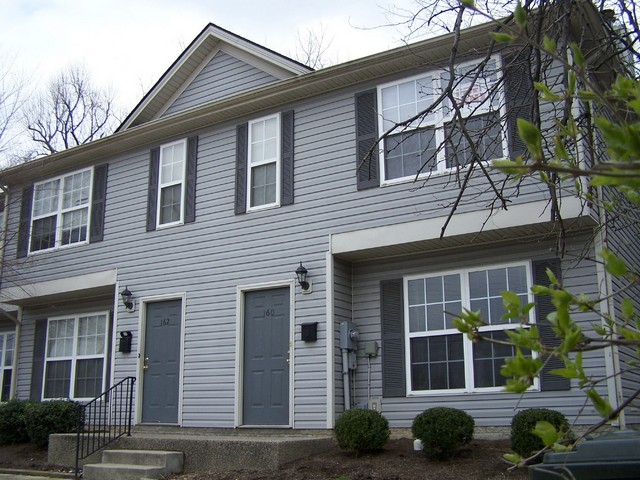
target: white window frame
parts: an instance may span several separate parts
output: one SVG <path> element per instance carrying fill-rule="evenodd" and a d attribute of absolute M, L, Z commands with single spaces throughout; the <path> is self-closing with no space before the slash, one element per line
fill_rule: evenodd
<path fill-rule="evenodd" d="M 94 397 L 75 397 L 76 372 L 76 368 L 78 360 L 90 360 L 103 359 L 102 384 L 99 394 L 104 393 L 107 380 L 106 376 L 107 372 L 107 362 L 109 351 L 109 333 L 110 315 L 108 311 L 102 311 L 100 312 L 92 312 L 70 315 L 66 315 L 48 318 L 47 323 L 45 343 L 45 349 L 41 396 L 42 401 L 50 400 L 65 399 L 77 401 L 90 401 Z M 79 355 L 78 350 L 79 319 L 93 316 L 105 316 L 105 329 L 104 333 L 105 337 L 104 350 L 102 354 Z M 74 328 L 72 354 L 63 356 L 49 357 L 49 329 L 51 321 L 58 321 L 61 320 L 74 320 Z M 70 380 L 69 391 L 67 397 L 45 397 L 48 362 L 71 361 Z"/>
<path fill-rule="evenodd" d="M 403 293 L 405 356 L 406 388 L 407 396 L 422 396 L 445 395 L 468 393 L 487 393 L 504 392 L 504 386 L 488 387 L 474 387 L 474 369 L 473 344 L 466 335 L 454 328 L 430 331 L 416 332 L 410 332 L 409 303 L 409 281 L 449 275 L 460 275 L 461 301 L 462 307 L 470 310 L 470 297 L 469 274 L 473 272 L 514 267 L 525 267 L 527 282 L 527 302 L 535 301 L 530 289 L 533 284 L 531 261 L 514 262 L 476 266 L 463 269 L 429 272 L 431 273 L 407 276 L 403 278 Z M 452 389 L 412 390 L 411 338 L 421 338 L 457 334 L 462 336 L 465 379 L 463 388 Z M 520 321 L 513 323 L 505 323 L 480 327 L 479 331 L 482 333 L 515 329 L 522 326 Z M 539 381 L 537 377 L 528 391 L 539 391 Z M 535 316 L 533 309 L 529 312 L 529 325 L 535 324 Z M 532 352 L 533 358 L 537 357 L 536 352 Z"/>
<path fill-rule="evenodd" d="M 68 173 L 39 182 L 34 183 L 33 196 L 32 200 L 28 248 L 29 254 L 38 254 L 55 250 L 89 244 L 93 193 L 94 168 L 90 167 Z M 64 179 L 85 172 L 90 172 L 88 201 L 81 206 L 75 206 L 64 209 L 62 206 L 64 190 Z M 62 219 L 64 214 L 84 209 L 87 208 L 86 240 L 72 243 L 66 245 L 62 245 Z M 34 222 L 38 220 L 56 215 L 56 220 L 55 243 L 53 247 L 36 250 L 32 250 L 32 239 L 34 232 Z M 36 191 L 38 186 L 59 181 L 58 194 L 58 202 L 57 209 L 53 212 L 46 214 L 35 216 Z"/>
<path fill-rule="evenodd" d="M 281 188 L 281 170 L 282 166 L 281 153 L 281 136 L 282 138 L 281 113 L 270 115 L 253 120 L 248 123 L 247 158 L 247 212 L 263 210 L 280 206 Z M 275 201 L 267 204 L 252 206 L 252 168 L 270 164 L 275 164 L 276 172 L 276 184 Z M 267 121 L 272 119 L 276 119 L 276 151 L 274 159 L 259 160 L 254 163 L 252 157 L 252 130 L 256 124 Z"/>
<path fill-rule="evenodd" d="M 156 228 L 160 229 L 184 224 L 185 205 L 186 195 L 186 184 L 188 147 L 186 138 L 164 144 L 159 146 L 158 173 L 158 187 L 156 207 Z M 162 183 L 162 169 L 164 156 L 163 153 L 166 148 L 174 147 L 178 145 L 182 145 L 183 151 L 183 157 L 182 162 L 183 166 L 182 173 L 182 178 L 179 180 L 174 180 Z M 163 189 L 175 186 L 181 185 L 180 216 L 179 220 L 165 223 L 161 223 L 161 213 L 162 207 L 161 202 Z"/>
<path fill-rule="evenodd" d="M 437 151 L 435 169 L 423 171 L 417 178 L 424 178 L 434 175 L 446 174 L 457 169 L 454 167 L 446 167 L 445 127 L 453 118 L 454 109 L 446 101 L 426 118 L 417 120 L 411 125 L 404 127 L 395 127 L 390 136 L 402 133 L 409 133 L 420 129 L 431 128 L 435 129 L 435 144 Z M 448 71 L 436 69 L 419 74 L 382 84 L 377 87 L 378 122 L 378 131 L 382 134 L 389 130 L 389 124 L 385 125 L 385 121 L 383 109 L 383 90 L 409 82 L 418 80 L 428 76 L 432 77 L 434 98 L 442 93 L 442 78 Z M 506 109 L 504 87 L 497 89 L 495 100 L 499 106 L 498 110 L 490 108 L 490 101 L 486 106 L 472 108 L 464 112 L 465 118 L 476 117 L 493 112 L 497 112 L 502 126 L 502 148 L 503 156 L 507 156 L 508 148 L 508 141 L 506 137 Z M 416 174 L 390 179 L 386 179 L 386 162 L 385 149 L 386 141 L 380 141 L 379 146 L 379 169 L 381 177 L 381 185 L 389 185 L 408 182 L 416 179 Z M 502 82 L 502 64 L 500 55 L 490 56 L 490 61 L 495 61 L 496 68 L 497 82 Z M 471 65 L 478 64 L 481 60 L 476 60 L 464 62 L 456 65 L 455 69 L 462 69 Z M 467 169 L 465 165 L 459 169 Z M 429 105 L 433 102 L 428 100 Z M 460 86 L 465 85 L 463 81 Z M 487 162 L 493 159 L 486 159 Z"/>
<path fill-rule="evenodd" d="M 8 381 L 11 383 L 13 379 L 14 371 L 13 365 L 15 361 L 15 330 L 10 332 L 0 332 L 0 345 L 1 349 L 0 354 L 0 398 L 5 386 L 4 381 L 5 371 L 11 371 L 11 379 Z M 7 361 L 7 345 L 11 345 L 11 357 L 10 361 Z M 11 397 L 11 385 L 9 385 L 9 400 Z M 11 343 L 8 341 L 11 337 Z"/>

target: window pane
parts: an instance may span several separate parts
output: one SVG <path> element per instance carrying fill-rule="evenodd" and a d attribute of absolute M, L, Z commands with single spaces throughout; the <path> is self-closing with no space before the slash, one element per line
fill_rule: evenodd
<path fill-rule="evenodd" d="M 46 364 L 45 383 L 44 388 L 44 398 L 69 398 L 70 394 L 69 390 L 70 384 L 71 364 L 71 360 L 67 360 L 63 361 L 47 361 Z"/>
<path fill-rule="evenodd" d="M 104 354 L 105 348 L 105 340 L 106 316 L 101 315 L 99 316 L 80 317 L 79 320 L 78 344 L 77 355 L 89 355 Z"/>
<path fill-rule="evenodd" d="M 15 334 L 11 333 L 12 334 L 7 334 L 6 345 L 4 360 L 4 367 L 8 367 L 13 365 L 13 359 L 15 338 Z"/>
<path fill-rule="evenodd" d="M 499 268 L 501 269 L 492 269 L 487 272 L 488 276 L 489 296 L 496 296 L 500 295 L 503 291 L 507 290 L 507 273 L 506 269 Z"/>
<path fill-rule="evenodd" d="M 180 221 L 181 213 L 181 207 L 182 185 L 178 184 L 168 187 L 161 188 L 160 213 L 160 225 Z"/>
<path fill-rule="evenodd" d="M 71 356 L 73 352 L 74 319 L 49 320 L 48 331 L 47 356 L 49 358 Z"/>
<path fill-rule="evenodd" d="M 96 359 L 78 360 L 76 366 L 76 376 L 74 398 L 92 398 L 96 397 L 102 393 L 102 386 L 103 380 L 102 376 L 103 372 L 103 359 Z"/>
<path fill-rule="evenodd" d="M 515 355 L 515 349 L 510 346 L 494 344 L 488 341 L 481 341 L 473 344 L 473 354 L 474 384 L 476 388 L 480 388 L 502 386 L 506 384 L 506 378 L 500 375 L 500 369 L 506 359 Z M 507 337 L 504 331 L 482 333 L 486 337 L 495 340 L 506 340 Z"/>
<path fill-rule="evenodd" d="M 409 307 L 409 328 L 410 332 L 417 332 L 426 330 L 426 318 L 424 306 L 420 305 L 421 306 L 413 306 Z"/>
<path fill-rule="evenodd" d="M 64 213 L 62 217 L 62 232 L 61 245 L 67 245 L 86 241 L 87 237 L 88 211 L 88 207 L 70 212 Z"/>
<path fill-rule="evenodd" d="M 423 278 L 418 280 L 408 280 L 408 297 L 409 305 L 425 305 L 425 299 L 424 282 Z"/>
<path fill-rule="evenodd" d="M 55 216 L 34 220 L 32 228 L 31 241 L 31 251 L 37 251 L 55 247 L 55 238 L 57 222 L 57 217 Z"/>
<path fill-rule="evenodd" d="M 470 294 L 471 298 L 486 298 L 488 289 L 487 286 L 486 271 L 469 272 L 469 280 Z"/>
<path fill-rule="evenodd" d="M 444 277 L 444 289 L 445 301 L 449 302 L 453 301 L 457 301 L 461 299 L 460 275 L 448 275 Z"/>
<path fill-rule="evenodd" d="M 443 278 L 441 277 L 426 278 L 426 283 L 427 303 L 432 303 L 436 302 L 441 303 L 443 300 Z"/>
<path fill-rule="evenodd" d="M 518 293 L 527 293 L 528 289 L 528 285 L 526 273 L 526 270 L 524 266 L 520 266 L 516 267 L 508 267 L 508 278 L 509 290 Z"/>
<path fill-rule="evenodd" d="M 63 203 L 62 208 L 65 209 L 76 207 L 88 204 L 89 200 L 90 190 L 91 171 L 84 171 L 65 177 L 63 180 Z"/>
<path fill-rule="evenodd" d="M 59 180 L 55 180 L 53 181 L 36 185 L 34 189 L 34 193 L 33 216 L 36 217 L 56 212 L 58 208 Z"/>
<path fill-rule="evenodd" d="M 182 182 L 184 174 L 184 143 L 178 143 L 178 144 L 162 147 L 161 151 L 160 174 L 160 184 L 163 185 L 175 182 Z"/>
<path fill-rule="evenodd" d="M 0 401 L 5 402 L 10 400 L 11 379 L 12 377 L 12 369 L 5 369 L 2 376 L 2 381 L 1 394 Z"/>
<path fill-rule="evenodd" d="M 428 390 L 460 388 L 464 387 L 463 338 L 461 334 L 435 336 L 410 339 L 411 359 L 412 390 Z"/>
<path fill-rule="evenodd" d="M 390 179 L 401 178 L 415 176 L 419 173 L 425 173 L 434 169 L 436 165 L 436 153 L 435 130 L 430 128 L 401 133 L 388 137 L 385 141 L 385 178 Z"/>
<path fill-rule="evenodd" d="M 436 304 L 432 305 L 427 305 L 427 330 L 429 331 L 440 330 L 445 328 L 444 318 L 444 314 L 442 304 Z"/>
<path fill-rule="evenodd" d="M 502 136 L 502 130 L 499 118 L 498 112 L 491 112 L 487 114 L 468 118 L 463 121 L 464 129 L 458 121 L 445 125 L 446 153 L 446 168 L 463 167 L 470 163 L 474 156 L 474 148 L 477 155 L 475 161 L 487 161 L 503 157 Z"/>
<path fill-rule="evenodd" d="M 276 163 L 272 163 L 251 168 L 251 207 L 256 206 L 272 204 L 276 203 L 276 178 L 277 174 L 276 169 Z"/>

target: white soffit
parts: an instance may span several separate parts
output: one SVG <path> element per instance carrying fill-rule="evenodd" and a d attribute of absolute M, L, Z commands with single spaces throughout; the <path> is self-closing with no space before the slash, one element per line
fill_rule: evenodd
<path fill-rule="evenodd" d="M 42 303 L 43 299 L 51 299 L 55 297 L 65 298 L 68 296 L 78 295 L 84 292 L 89 296 L 107 293 L 114 288 L 117 277 L 117 269 L 93 273 L 29 284 L 18 286 L 3 288 L 0 292 L 0 302 L 19 305 Z"/>

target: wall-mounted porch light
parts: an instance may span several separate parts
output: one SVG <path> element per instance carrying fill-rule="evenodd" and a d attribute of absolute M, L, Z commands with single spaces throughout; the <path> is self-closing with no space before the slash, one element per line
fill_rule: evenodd
<path fill-rule="evenodd" d="M 121 293 L 122 300 L 124 305 L 127 310 L 128 311 L 133 312 L 135 309 L 135 305 L 131 291 L 126 286 L 125 288 Z"/>
<path fill-rule="evenodd" d="M 299 285 L 300 285 L 303 293 L 311 293 L 311 286 L 312 288 L 311 281 L 307 279 L 308 273 L 307 269 L 302 265 L 302 262 L 300 262 L 300 266 L 295 271 Z"/>

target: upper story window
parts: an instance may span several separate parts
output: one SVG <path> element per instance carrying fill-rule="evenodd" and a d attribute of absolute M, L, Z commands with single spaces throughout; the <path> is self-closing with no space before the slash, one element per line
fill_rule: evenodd
<path fill-rule="evenodd" d="M 473 343 L 453 326 L 454 316 L 464 308 L 480 312 L 487 325 L 481 328 L 482 334 L 495 340 L 506 340 L 506 330 L 522 327 L 518 320 L 503 319 L 504 310 L 501 293 L 506 290 L 514 292 L 521 298 L 523 305 L 531 300 L 528 292 L 531 284 L 529 263 L 519 263 L 435 274 L 421 277 L 405 278 L 405 312 L 407 391 L 413 393 L 488 391 L 499 391 L 506 383 L 506 378 L 500 375 L 500 369 L 505 359 L 515 355 L 515 349 L 510 346 L 487 342 Z"/>
<path fill-rule="evenodd" d="M 378 88 L 378 120 L 380 132 L 393 131 L 382 143 L 379 155 L 381 178 L 384 183 L 414 179 L 416 175 L 443 172 L 453 168 L 464 167 L 471 161 L 475 148 L 479 158 L 483 161 L 504 157 L 507 145 L 503 131 L 501 107 L 504 98 L 499 81 L 500 60 L 495 56 L 480 70 L 477 62 L 458 65 L 455 70 L 452 94 L 439 101 L 439 97 L 448 85 L 450 74 L 446 71 L 435 71 L 397 82 L 383 85 Z M 405 126 L 398 126 L 399 122 L 408 122 Z"/>
<path fill-rule="evenodd" d="M 249 122 L 249 136 L 248 163 L 249 173 L 247 177 L 248 183 L 248 200 L 249 210 L 279 205 L 280 191 L 280 114 L 268 117 Z"/>
<path fill-rule="evenodd" d="M 292 204 L 294 203 L 294 111 L 286 111 L 253 120 L 236 126 L 236 147 L 235 214 L 239 214 Z"/>
<path fill-rule="evenodd" d="M 81 315 L 53 318 L 49 319 L 47 329 L 46 351 L 43 395 L 44 399 L 64 398 L 77 399 L 91 399 L 103 393 L 106 374 L 106 363 L 108 316 L 107 312 Z"/>
<path fill-rule="evenodd" d="M 198 137 L 194 136 L 165 144 L 151 149 L 150 154 L 146 230 L 150 231 L 166 227 L 194 222 L 196 209 L 196 178 L 198 143 Z"/>
<path fill-rule="evenodd" d="M 88 228 L 90 217 L 92 175 L 93 169 L 88 169 L 34 184 L 31 226 L 30 251 L 34 252 L 68 245 L 86 243 L 88 242 Z"/>
<path fill-rule="evenodd" d="M 157 214 L 158 222 L 158 226 L 164 226 L 183 223 L 183 213 L 184 195 L 185 191 L 184 184 L 186 173 L 186 139 L 173 143 L 161 146 L 160 151 L 160 160 L 158 198 L 158 210 Z"/>

